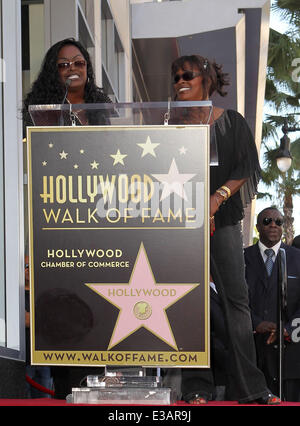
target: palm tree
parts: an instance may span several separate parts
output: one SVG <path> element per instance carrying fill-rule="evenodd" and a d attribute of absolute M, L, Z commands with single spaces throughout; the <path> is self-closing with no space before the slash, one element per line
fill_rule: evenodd
<path fill-rule="evenodd" d="M 300 194 L 300 138 L 291 143 L 291 153 L 293 160 L 291 168 L 285 173 L 281 173 L 277 167 L 276 160 L 279 144 L 273 142 L 279 139 L 278 131 L 286 121 L 289 126 L 298 125 L 297 118 L 300 113 L 300 83 L 293 80 L 293 60 L 300 57 L 300 43 L 299 39 L 300 29 L 300 15 L 299 0 L 275 0 L 273 4 L 273 9 L 281 12 L 282 16 L 290 22 L 291 28 L 287 33 L 283 34 L 271 29 L 268 56 L 268 68 L 266 86 L 265 100 L 275 111 L 278 115 L 268 115 L 263 125 L 263 146 L 265 150 L 262 176 L 262 180 L 268 188 L 273 186 L 275 190 L 276 204 L 282 206 L 285 224 L 284 236 L 287 243 L 291 243 L 294 235 L 293 224 L 293 197 Z M 271 197 L 270 193 L 259 194 L 260 198 Z"/>
<path fill-rule="evenodd" d="M 289 21 L 292 27 L 292 31 L 295 27 L 296 32 L 298 28 L 298 32 L 299 31 L 300 25 L 300 14 L 299 1 L 297 0 L 274 0 L 272 3 L 272 7 L 273 9 L 281 14 L 283 19 Z"/>
<path fill-rule="evenodd" d="M 294 237 L 294 233 L 293 224 L 294 220 L 293 215 L 293 197 L 299 195 L 300 195 L 300 138 L 291 143 L 290 151 L 293 158 L 292 165 L 288 171 L 283 173 L 278 168 L 276 162 L 276 154 L 277 156 L 279 145 L 274 149 L 266 147 L 266 150 L 264 154 L 264 168 L 262 172 L 262 179 L 266 186 L 269 187 L 274 186 L 276 197 L 282 207 L 284 218 L 284 237 L 287 244 L 291 244 Z M 262 196 L 272 198 L 272 196 L 268 193 L 263 193 Z M 283 117 L 276 117 L 276 120 Z"/>

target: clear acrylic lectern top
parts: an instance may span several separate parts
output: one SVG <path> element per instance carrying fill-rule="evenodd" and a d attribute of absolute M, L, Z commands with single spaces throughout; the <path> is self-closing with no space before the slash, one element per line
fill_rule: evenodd
<path fill-rule="evenodd" d="M 136 103 L 105 103 L 83 104 L 72 104 L 34 105 L 30 106 L 29 110 L 34 126 L 65 126 L 92 125 L 97 126 L 101 125 L 116 126 L 157 125 L 206 125 L 210 120 L 213 106 L 211 101 L 202 101 L 184 102 L 158 102 Z M 217 149 L 214 137 L 210 137 L 210 165 L 218 165 L 218 160 Z"/>

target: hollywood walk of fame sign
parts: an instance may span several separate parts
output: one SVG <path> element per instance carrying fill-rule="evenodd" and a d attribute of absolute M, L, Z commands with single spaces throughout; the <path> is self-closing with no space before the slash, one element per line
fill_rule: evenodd
<path fill-rule="evenodd" d="M 32 363 L 43 365 L 119 365 L 205 367 L 209 366 L 209 316 L 208 223 L 209 177 L 208 126 L 175 126 L 61 127 L 33 127 L 28 129 L 28 146 L 31 297 L 31 349 Z"/>

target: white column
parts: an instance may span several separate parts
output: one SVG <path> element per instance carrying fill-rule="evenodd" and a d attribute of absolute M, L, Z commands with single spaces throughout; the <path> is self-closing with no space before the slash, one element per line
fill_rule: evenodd
<path fill-rule="evenodd" d="M 45 50 L 47 51 L 51 46 L 57 42 L 66 38 L 73 37 L 77 40 L 79 35 L 78 15 L 78 11 L 77 0 L 44 0 L 45 14 Z"/>
<path fill-rule="evenodd" d="M 96 84 L 97 86 L 102 87 L 102 59 L 101 36 L 101 0 L 94 0 L 94 37 L 95 41 L 94 60 L 94 69 Z"/>
<path fill-rule="evenodd" d="M 22 105 L 21 52 L 21 0 L 2 0 L 3 50 L 3 57 L 6 68 L 6 80 L 3 85 L 3 117 L 2 121 L 4 152 L 4 186 L 5 196 L 4 200 L 5 216 L 5 260 L 6 268 L 5 273 L 6 295 L 7 348 L 15 351 L 14 357 L 25 359 L 25 339 L 24 280 L 24 244 L 23 197 L 23 153 L 21 109 Z"/>

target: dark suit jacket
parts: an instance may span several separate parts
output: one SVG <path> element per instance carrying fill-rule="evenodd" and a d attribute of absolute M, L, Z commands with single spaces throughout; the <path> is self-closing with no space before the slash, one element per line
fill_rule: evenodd
<path fill-rule="evenodd" d="M 278 289 L 278 262 L 276 258 L 272 272 L 271 277 L 268 277 L 262 256 L 257 244 L 244 249 L 246 273 L 246 279 L 249 289 L 249 300 L 254 331 L 260 322 L 265 321 L 271 321 L 277 323 Z M 292 247 L 282 243 L 280 248 L 284 248 L 286 252 L 288 281 L 287 286 L 287 314 L 285 319 L 284 326 L 291 336 L 292 331 L 298 327 L 292 325 L 293 320 L 300 317 L 300 251 Z M 284 378 L 300 378 L 300 343 L 286 342 L 284 357 Z M 268 355 L 268 362 L 274 361 L 274 367 L 276 371 L 276 341 L 274 345 L 266 345 L 267 336 L 257 334 L 258 358 L 259 363 L 263 353 Z"/>

